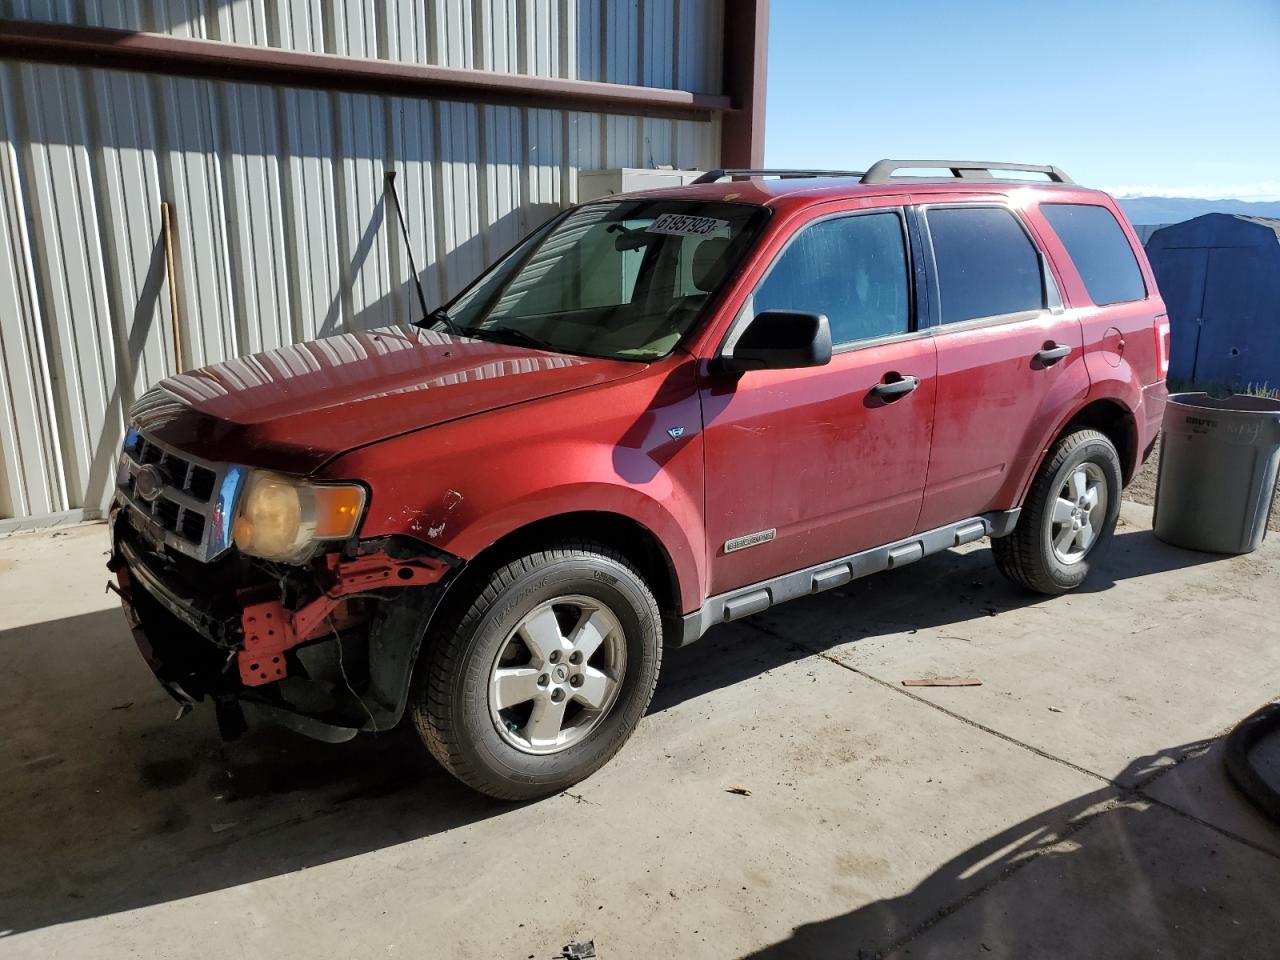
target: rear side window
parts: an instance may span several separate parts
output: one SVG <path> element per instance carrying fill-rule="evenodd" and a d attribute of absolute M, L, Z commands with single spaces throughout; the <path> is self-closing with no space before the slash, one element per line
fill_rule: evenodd
<path fill-rule="evenodd" d="M 755 314 L 773 309 L 823 313 L 828 316 L 833 344 L 840 345 L 909 331 L 910 306 L 907 261 L 902 222 L 896 213 L 876 213 L 823 221 L 802 229 L 783 252 L 755 293 L 753 306 Z"/>
<path fill-rule="evenodd" d="M 1044 285 L 1039 253 L 1013 214 L 1004 208 L 937 207 L 928 210 L 926 216 L 937 268 L 942 322 L 949 323 L 1042 309 L 1044 305 Z"/>
<path fill-rule="evenodd" d="M 1040 209 L 1058 235 L 1081 276 L 1091 300 L 1098 306 L 1144 299 L 1147 293 L 1144 281 L 1131 245 L 1112 213 L 1104 207 L 1084 204 L 1041 204 Z"/>

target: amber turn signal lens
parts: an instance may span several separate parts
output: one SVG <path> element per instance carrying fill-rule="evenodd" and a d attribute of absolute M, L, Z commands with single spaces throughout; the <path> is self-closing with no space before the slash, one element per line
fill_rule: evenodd
<path fill-rule="evenodd" d="M 313 536 L 318 539 L 342 539 L 354 534 L 364 506 L 365 492 L 362 487 L 350 485 L 346 486 L 317 486 L 313 488 L 316 524 Z"/>

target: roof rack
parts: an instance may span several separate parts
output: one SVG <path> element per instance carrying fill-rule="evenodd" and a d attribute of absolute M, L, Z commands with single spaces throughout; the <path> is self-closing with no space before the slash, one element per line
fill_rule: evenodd
<path fill-rule="evenodd" d="M 893 179 L 896 171 L 902 169 L 936 169 L 949 171 L 952 178 L 970 180 L 992 181 L 1002 179 L 995 176 L 992 171 L 1001 170 L 1045 174 L 1051 182 L 1070 184 L 1074 182 L 1065 172 L 1054 166 L 978 161 L 944 160 L 906 160 L 884 159 L 875 163 L 861 178 L 861 184 L 887 183 Z"/>
<path fill-rule="evenodd" d="M 794 169 L 735 169 L 719 169 L 708 171 L 691 182 L 696 184 L 713 183 L 728 178 L 775 176 L 784 179 L 834 177 L 866 177 L 864 171 Z"/>

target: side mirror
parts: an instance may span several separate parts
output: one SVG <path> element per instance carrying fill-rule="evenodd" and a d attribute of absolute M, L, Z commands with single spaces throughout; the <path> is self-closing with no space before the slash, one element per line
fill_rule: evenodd
<path fill-rule="evenodd" d="M 713 368 L 716 373 L 742 373 L 755 370 L 804 368 L 825 365 L 831 360 L 832 344 L 828 319 L 824 314 L 779 310 L 769 310 L 757 314 L 748 324 L 731 348 L 726 349 L 714 362 Z"/>

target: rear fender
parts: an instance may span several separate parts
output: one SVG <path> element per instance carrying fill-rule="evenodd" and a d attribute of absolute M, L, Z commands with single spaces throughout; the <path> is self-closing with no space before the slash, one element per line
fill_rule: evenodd
<path fill-rule="evenodd" d="M 1071 422 L 1079 417 L 1084 410 L 1099 401 L 1113 402 L 1129 420 L 1134 434 L 1132 448 L 1127 457 L 1123 448 L 1118 447 L 1122 462 L 1122 474 L 1130 478 L 1137 469 L 1142 450 L 1147 446 L 1147 439 L 1139 427 L 1145 420 L 1143 390 L 1137 386 L 1126 363 L 1114 368 L 1096 353 L 1086 354 L 1086 364 L 1093 382 L 1087 396 L 1054 421 L 1050 430 L 1045 434 L 1039 455 L 1022 481 L 1016 505 L 1022 505 L 1030 487 L 1053 444 Z"/>

